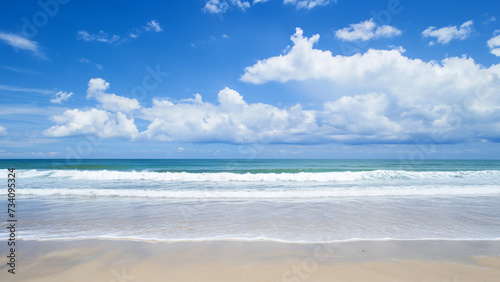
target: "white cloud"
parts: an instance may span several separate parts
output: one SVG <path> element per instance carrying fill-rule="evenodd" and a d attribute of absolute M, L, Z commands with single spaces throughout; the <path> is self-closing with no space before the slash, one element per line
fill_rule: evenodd
<path fill-rule="evenodd" d="M 16 34 L 0 32 L 0 39 L 4 41 L 4 43 L 8 44 L 16 49 L 28 50 L 32 52 L 36 55 L 40 57 L 45 57 L 43 53 L 40 52 L 38 44 L 36 41 L 33 41 Z"/>
<path fill-rule="evenodd" d="M 46 94 L 54 94 L 55 92 L 56 91 L 46 89 L 42 89 L 26 88 L 14 86 L 4 85 L 0 84 L 0 90 L 10 91 L 17 92 L 28 92 Z"/>
<path fill-rule="evenodd" d="M 386 25 L 384 25 L 377 28 L 375 32 L 375 38 L 388 38 L 398 36 L 402 34 L 402 32 L 396 28 L 392 26 Z"/>
<path fill-rule="evenodd" d="M 396 134 L 398 140 L 402 140 L 410 134 L 427 134 L 436 129 L 450 131 L 455 130 L 456 119 L 461 119 L 463 114 L 468 118 L 462 128 L 464 132 L 463 136 L 488 135 L 491 130 L 486 129 L 488 125 L 494 129 L 492 135 L 500 136 L 500 65 L 493 65 L 487 68 L 466 57 L 451 57 L 438 62 L 434 61 L 426 62 L 404 56 L 400 49 L 380 50 L 370 49 L 366 53 L 349 56 L 334 55 L 329 51 L 314 49 L 313 45 L 319 41 L 319 35 L 314 35 L 309 38 L 304 37 L 301 29 L 297 28 L 296 32 L 291 38 L 294 44 L 285 54 L 262 60 L 246 68 L 240 80 L 257 84 L 273 81 L 283 82 L 290 81 L 323 80 L 329 82 L 332 95 L 343 93 L 344 97 L 334 102 L 340 107 L 333 107 L 339 111 L 344 107 L 355 112 L 370 113 L 369 117 L 380 115 L 380 111 L 371 112 L 359 106 L 361 100 L 374 105 L 385 105 L 379 101 L 385 101 L 391 105 L 390 110 L 394 117 L 386 119 L 378 117 L 373 119 L 380 121 L 386 131 Z M 343 119 L 353 121 L 353 125 L 344 127 L 351 133 L 362 132 L 363 124 L 369 124 L 370 118 L 366 118 L 364 122 L 355 122 L 355 118 L 362 118 L 363 114 L 347 119 L 344 112 L 338 116 L 339 123 L 329 123 L 340 128 Z M 383 93 L 362 98 L 351 94 L 368 92 Z M 458 139 L 460 132 L 454 131 Z M 406 130 L 397 131 L 398 127 Z M 375 106 L 381 110 L 385 107 Z M 358 105 L 353 108 L 348 105 Z"/>
<path fill-rule="evenodd" d="M 489 18 L 485 21 L 482 23 L 486 25 L 492 22 L 495 22 L 496 21 L 496 17 L 493 16 Z"/>
<path fill-rule="evenodd" d="M 78 62 L 90 64 L 91 63 L 90 60 L 89 60 L 85 58 L 81 58 L 77 60 L 80 61 Z"/>
<path fill-rule="evenodd" d="M 160 32 L 164 30 L 160 27 L 160 26 L 158 21 L 154 20 L 153 20 L 149 22 L 148 22 L 146 26 L 144 28 L 148 31 L 153 30 L 151 31 Z"/>
<path fill-rule="evenodd" d="M 311 9 L 318 6 L 324 6 L 330 3 L 330 1 L 328 0 L 284 0 L 283 3 L 285 4 L 289 4 L 296 5 L 297 10 L 298 9 L 303 9 L 301 8 L 307 9 Z"/>
<path fill-rule="evenodd" d="M 110 86 L 109 87 L 110 84 L 103 79 L 101 78 L 93 78 L 89 80 L 87 92 L 87 97 L 89 97 L 89 95 L 106 91 Z"/>
<path fill-rule="evenodd" d="M 496 36 L 493 37 L 487 41 L 487 44 L 490 49 L 490 52 L 495 55 L 500 57 L 500 30 L 496 30 L 498 31 L 495 31 Z"/>
<path fill-rule="evenodd" d="M 101 78 L 94 78 L 89 81 L 88 85 L 87 94 L 87 99 L 93 98 L 99 102 L 101 108 L 114 112 L 131 113 L 131 112 L 140 108 L 139 102 L 135 99 L 128 98 L 105 92 L 109 87 L 109 83 Z"/>
<path fill-rule="evenodd" d="M 102 30 L 95 34 L 90 34 L 89 32 L 82 30 L 77 32 L 77 39 L 86 41 L 90 42 L 93 41 L 106 43 L 111 44 L 116 43 L 114 44 L 118 45 L 131 39 L 136 39 L 145 31 L 159 32 L 164 31 L 157 20 L 152 20 L 148 22 L 147 21 L 146 25 L 141 28 L 132 28 L 130 32 L 128 32 L 128 36 L 120 36 L 115 34 L 110 36 Z"/>
<path fill-rule="evenodd" d="M 240 9 L 243 11 L 250 7 L 250 3 L 248 1 L 234 0 L 207 0 L 204 7 L 202 10 L 209 13 L 215 14 L 224 13 L 231 7 L 235 7 Z"/>
<path fill-rule="evenodd" d="M 95 99 L 99 104 L 100 109 L 80 110 L 79 109 L 67 110 L 61 115 L 50 117 L 57 125 L 50 128 L 44 131 L 45 135 L 51 137 L 62 137 L 78 135 L 95 135 L 104 138 L 124 138 L 133 139 L 138 135 L 138 131 L 131 114 L 134 111 L 140 109 L 140 105 L 136 99 L 132 99 L 105 92 L 109 89 L 110 84 L 103 79 L 99 78 L 93 78 L 88 82 L 87 98 Z M 128 118 L 126 114 L 130 115 Z"/>
<path fill-rule="evenodd" d="M 289 109 L 280 109 L 271 105 L 263 104 L 247 104 L 239 93 L 226 87 L 218 93 L 218 104 L 203 102 L 200 94 L 197 99 L 187 103 L 183 102 L 176 103 L 166 100 L 154 99 L 152 108 L 143 108 L 140 117 L 151 122 L 147 129 L 140 133 L 138 138 L 142 138 L 166 141 L 244 143 L 258 142 L 262 138 L 272 137 L 274 141 L 292 142 L 293 138 L 303 140 L 308 137 L 307 132 L 315 126 L 312 111 L 303 111 L 299 104 Z"/>
<path fill-rule="evenodd" d="M 475 91 L 475 88 L 483 84 L 489 85 L 495 83 L 498 78 L 498 73 L 493 66 L 488 69 L 475 63 L 473 59 L 464 57 L 453 57 L 445 59 L 438 63 L 434 61 L 426 62 L 419 59 L 412 59 L 405 56 L 398 50 L 381 50 L 371 49 L 363 54 L 357 54 L 350 56 L 334 55 L 329 51 L 314 49 L 313 45 L 319 41 L 319 35 L 314 35 L 310 38 L 304 37 L 301 29 L 297 28 L 295 34 L 290 38 L 294 43 L 293 47 L 285 54 L 258 61 L 257 63 L 246 68 L 240 80 L 257 84 L 273 81 L 285 82 L 292 80 L 302 81 L 313 79 L 322 79 L 333 82 L 337 86 L 351 89 L 351 91 L 381 91 L 398 97 L 398 102 L 407 105 L 415 102 L 426 101 L 430 102 L 442 98 L 450 99 L 456 102 Z"/>
<path fill-rule="evenodd" d="M 7 131 L 5 127 L 1 126 L 0 127 L 0 136 L 6 135 L 7 133 Z"/>
<path fill-rule="evenodd" d="M 420 138 L 432 136 L 435 132 L 446 135 L 449 140 L 462 141 L 481 138 L 500 138 L 500 105 L 498 98 L 491 100 L 479 100 L 468 108 L 467 120 L 462 120 L 463 112 L 459 105 L 442 101 L 436 104 L 423 102 L 405 106 L 397 104 L 397 97 L 379 92 L 350 96 L 345 96 L 325 102 L 322 109 L 306 110 L 299 104 L 291 107 L 281 108 L 271 105 L 259 103 L 248 104 L 240 94 L 233 89 L 225 88 L 218 93 L 218 103 L 202 102 L 201 96 L 188 102 L 184 101 L 176 103 L 168 100 L 154 99 L 152 108 L 142 108 L 137 117 L 151 122 L 145 131 L 138 133 L 136 139 L 156 140 L 170 142 L 215 142 L 239 144 L 246 143 L 290 143 L 294 144 L 311 143 L 405 143 L 417 136 Z"/>
<path fill-rule="evenodd" d="M 344 96 L 336 100 L 325 102 L 322 110 L 304 110 L 300 104 L 287 108 L 280 108 L 262 103 L 250 104 L 246 103 L 241 95 L 233 89 L 225 88 L 219 92 L 219 104 L 203 102 L 200 94 L 197 99 L 175 103 L 167 100 L 154 99 L 152 108 L 142 108 L 139 118 L 151 121 L 149 127 L 144 132 L 138 132 L 133 120 L 120 113 L 113 114 L 102 110 L 93 109 L 88 111 L 71 110 L 52 118 L 58 124 L 45 131 L 46 136 L 60 137 L 84 134 L 92 134 L 105 138 L 124 137 L 122 138 L 183 142 L 264 143 L 327 143 L 331 142 L 346 143 L 392 143 L 405 142 L 413 135 L 429 134 L 436 129 L 449 132 L 457 131 L 454 125 L 453 107 L 447 105 L 433 106 L 417 105 L 412 108 L 398 108 L 396 114 L 391 114 L 390 97 L 382 93 L 369 93 L 364 95 Z M 468 137 L 491 131 L 491 123 L 478 129 L 477 125 L 464 125 L 459 134 Z M 498 138 L 498 129 L 494 134 Z"/>
<path fill-rule="evenodd" d="M 400 53 L 402 53 L 406 52 L 406 49 L 402 46 L 388 45 L 388 47 L 392 50 L 396 50 Z"/>
<path fill-rule="evenodd" d="M 222 106 L 229 106 L 240 105 L 245 104 L 243 98 L 239 93 L 234 90 L 230 89 L 226 87 L 218 93 L 218 101 L 221 105 Z M 201 101 L 201 97 L 200 95 L 200 99 Z"/>
<path fill-rule="evenodd" d="M 134 38 L 134 39 L 139 37 L 142 32 L 142 31 L 136 28 L 133 28 L 131 32 L 129 33 L 129 37 Z"/>
<path fill-rule="evenodd" d="M 371 39 L 384 38 L 382 37 L 388 38 L 397 36 L 401 35 L 401 31 L 396 28 L 392 26 L 387 25 L 379 26 L 374 22 L 373 18 L 356 24 L 350 24 L 347 28 L 340 29 L 335 32 L 335 36 L 340 39 L 346 41 L 366 41 Z"/>
<path fill-rule="evenodd" d="M 304 38 L 302 29 L 298 28 L 291 38 L 295 45 L 285 54 L 263 60 L 245 70 L 242 80 L 254 83 L 261 83 L 269 81 L 310 80 L 324 79 L 331 85 L 331 95 L 314 109 L 304 109 L 300 103 L 286 108 L 262 103 L 247 103 L 242 95 L 235 90 L 227 87 L 219 91 L 216 103 L 204 101 L 200 94 L 176 102 L 163 98 L 154 98 L 151 107 L 143 107 L 136 100 L 107 93 L 110 84 L 98 77 L 89 81 L 87 93 L 89 98 L 97 99 L 99 109 L 82 110 L 73 109 L 51 119 L 57 124 L 45 131 L 46 136 L 60 137 L 85 134 L 91 134 L 106 138 L 120 137 L 136 140 L 154 140 L 170 142 L 216 142 L 237 144 L 254 143 L 287 143 L 291 144 L 336 143 L 356 144 L 365 143 L 405 143 L 419 139 L 432 138 L 437 134 L 446 138 L 434 140 L 438 142 L 464 142 L 483 139 L 498 142 L 500 136 L 500 64 L 487 68 L 466 57 L 452 57 L 439 62 L 428 62 L 403 56 L 400 48 L 389 50 L 370 50 L 365 53 L 351 56 L 333 55 L 330 51 L 314 50 L 313 46 L 319 39 L 319 35 Z M 133 118 L 149 122 L 147 128 L 139 132 Z M 307 94 L 313 93 L 314 89 L 307 87 Z"/>
<path fill-rule="evenodd" d="M 134 119 L 128 119 L 123 113 L 110 113 L 103 110 L 93 109 L 86 111 L 81 111 L 77 109 L 66 111 L 62 116 L 53 116 L 52 120 L 58 124 L 44 131 L 44 135 L 51 137 L 62 137 L 78 135 L 95 135 L 102 138 L 114 138 L 119 137 L 132 139 L 136 137 L 138 133 L 138 131 L 134 123 Z"/>
<path fill-rule="evenodd" d="M 208 1 L 207 1 L 203 9 L 204 13 L 205 12 L 216 14 L 221 13 L 225 13 L 229 6 L 227 2 L 223 0 L 210 0 Z"/>
<path fill-rule="evenodd" d="M 456 25 L 454 26 L 443 27 L 438 29 L 434 26 L 430 26 L 421 33 L 424 38 L 431 37 L 436 38 L 438 43 L 442 44 L 446 44 L 455 39 L 462 40 L 467 39 L 473 30 L 473 20 L 465 21 L 458 29 Z"/>
<path fill-rule="evenodd" d="M 193 99 L 194 98 L 182 99 L 179 101 L 183 102 L 191 102 L 193 103 L 200 104 L 204 101 L 202 101 L 202 96 L 199 94 L 198 93 L 194 94 L 195 98 Z"/>
<path fill-rule="evenodd" d="M 54 98 L 50 100 L 50 102 L 55 103 L 62 104 L 63 101 L 67 101 L 73 94 L 73 92 L 66 92 L 60 91 L 56 93 Z"/>
<path fill-rule="evenodd" d="M 87 41 L 94 41 L 112 44 L 113 43 L 117 42 L 120 38 L 120 36 L 116 35 L 109 36 L 108 34 L 101 30 L 98 34 L 91 34 L 86 31 L 78 31 L 77 35 L 77 39 Z"/>
<path fill-rule="evenodd" d="M 205 4 L 202 10 L 207 13 L 217 14 L 224 13 L 232 8 L 236 8 L 244 11 L 251 6 L 250 1 L 234 0 L 206 0 Z M 330 0 L 283 0 L 284 4 L 294 5 L 298 9 L 305 9 L 309 10 L 320 6 L 324 6 L 330 3 Z M 253 0 L 252 5 L 259 3 L 264 3 L 270 0 Z M 336 0 L 332 1 L 336 3 Z"/>
<path fill-rule="evenodd" d="M 384 112 L 388 109 L 388 99 L 385 94 L 374 93 L 370 93 L 365 95 L 356 95 L 353 97 L 345 96 L 335 101 L 325 103 L 325 110 L 323 114 L 324 122 L 350 134 L 369 135 L 392 135 L 402 131 L 402 127 L 385 116 Z"/>
<path fill-rule="evenodd" d="M 5 66 L 1 66 L 5 69 L 20 73 L 28 74 L 32 75 L 36 75 L 40 74 L 39 72 L 28 69 L 21 68 L 17 67 Z"/>
<path fill-rule="evenodd" d="M 246 9 L 250 7 L 250 5 L 248 1 L 235 0 L 231 0 L 231 4 L 232 4 L 244 11 Z"/>

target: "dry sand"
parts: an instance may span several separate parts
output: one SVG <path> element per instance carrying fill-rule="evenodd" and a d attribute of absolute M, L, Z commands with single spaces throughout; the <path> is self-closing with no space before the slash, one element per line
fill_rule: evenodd
<path fill-rule="evenodd" d="M 68 241 L 18 241 L 17 263 L 15 276 L 7 272 L 8 267 L 4 264 L 0 267 L 0 281 L 168 281 L 431 281 L 500 281 L 500 241 L 359 241 L 323 244 L 299 244 L 295 243 L 223 241 L 185 242 L 168 243 L 164 242 L 147 242 L 116 240 L 70 240 Z M 6 251 L 2 245 L 2 254 Z"/>

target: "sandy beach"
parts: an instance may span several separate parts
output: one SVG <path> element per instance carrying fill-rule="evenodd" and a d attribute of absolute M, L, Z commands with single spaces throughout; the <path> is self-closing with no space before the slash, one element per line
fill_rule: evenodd
<path fill-rule="evenodd" d="M 33 161 L 17 161 L 16 180 L 23 188 L 16 193 L 15 230 L 10 228 L 11 222 L 2 223 L 1 237 L 15 239 L 15 265 L 9 265 L 8 241 L 0 245 L 0 250 L 4 255 L 4 263 L 0 264 L 0 281 L 271 281 L 299 282 L 303 281 L 500 281 L 500 210 L 500 192 L 497 184 L 500 174 L 500 162 L 475 161 L 461 162 L 439 160 L 401 170 L 398 160 L 261 160 L 244 163 L 235 171 L 231 160 L 87 160 L 76 168 L 54 167 L 51 160 Z M 8 273 L 13 267 L 16 274 Z"/>
<path fill-rule="evenodd" d="M 442 282 L 500 282 L 500 1 L 324 0 L 73 1 L 65 0 L 13 1 L 0 1 L 0 184 L 0 281 L 95 282 L 165 281 L 184 282 L 241 281 Z"/>
<path fill-rule="evenodd" d="M 9 273 L 5 264 L 0 271 L 0 281 L 181 281 L 442 281 L 497 281 L 500 276 L 500 241 L 419 241 L 415 240 L 405 241 L 360 241 L 308 244 L 261 241 L 212 241 L 190 242 L 149 242 L 118 240 L 93 240 L 82 240 L 19 241 L 15 276 Z"/>

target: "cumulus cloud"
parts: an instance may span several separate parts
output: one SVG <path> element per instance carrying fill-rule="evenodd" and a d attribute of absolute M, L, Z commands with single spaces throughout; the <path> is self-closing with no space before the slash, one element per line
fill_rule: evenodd
<path fill-rule="evenodd" d="M 484 84 L 491 85 L 497 82 L 498 76 L 498 67 L 493 66 L 488 68 L 475 63 L 473 59 L 465 57 L 455 57 L 447 58 L 439 62 L 434 61 L 426 62 L 419 59 L 412 59 L 405 56 L 398 49 L 386 50 L 371 49 L 363 54 L 357 54 L 350 56 L 334 55 L 329 51 L 318 50 L 312 46 L 319 41 L 319 35 L 314 35 L 309 38 L 303 36 L 303 31 L 298 27 L 295 34 L 291 38 L 294 44 L 286 54 L 260 60 L 252 66 L 246 67 L 241 81 L 258 84 L 270 81 L 286 82 L 292 80 L 302 81 L 313 79 L 322 79 L 333 82 L 335 85 L 347 87 L 351 89 L 379 91 L 390 93 L 398 98 L 398 102 L 405 105 L 425 101 L 430 102 L 442 99 L 449 99 L 455 103 L 474 92 L 477 87 Z"/>
<path fill-rule="evenodd" d="M 45 57 L 45 56 L 40 50 L 38 43 L 35 41 L 33 41 L 16 34 L 0 32 L 0 40 L 16 49 L 18 49 L 27 50 L 32 52 L 36 55 L 40 57 Z"/>
<path fill-rule="evenodd" d="M 77 109 L 69 110 L 59 116 L 53 116 L 52 120 L 58 124 L 44 131 L 44 135 L 51 137 L 62 137 L 78 135 L 95 135 L 102 138 L 114 138 L 119 137 L 132 139 L 136 137 L 138 133 L 138 131 L 134 123 L 134 119 L 129 119 L 122 113 L 110 113 L 103 110 L 93 109 L 86 111 L 81 111 Z"/>
<path fill-rule="evenodd" d="M 66 92 L 60 91 L 56 93 L 54 98 L 50 100 L 50 102 L 60 104 L 62 104 L 63 101 L 67 101 L 73 94 L 73 92 Z"/>
<path fill-rule="evenodd" d="M 0 136 L 6 135 L 7 133 L 7 131 L 5 127 L 1 126 L 0 127 Z"/>
<path fill-rule="evenodd" d="M 487 41 L 487 44 L 490 49 L 490 52 L 495 55 L 500 57 L 500 30 L 496 30 L 498 31 L 495 31 L 496 36 L 493 37 Z"/>
<path fill-rule="evenodd" d="M 102 109 L 107 110 L 114 112 L 131 113 L 131 112 L 140 108 L 139 102 L 135 99 L 128 98 L 111 93 L 104 92 L 109 89 L 109 83 L 101 78 L 94 78 L 89 81 L 88 85 L 87 94 L 87 99 L 94 99 L 99 102 Z"/>
<path fill-rule="evenodd" d="M 340 39 L 346 41 L 366 41 L 372 39 L 384 38 L 388 38 L 397 36 L 401 35 L 401 31 L 396 28 L 392 26 L 386 25 L 380 26 L 371 19 L 355 24 L 350 24 L 347 28 L 340 29 L 335 32 L 335 36 Z"/>
<path fill-rule="evenodd" d="M 455 39 L 462 40 L 467 39 L 473 30 L 473 20 L 465 21 L 458 29 L 456 25 L 454 26 L 443 27 L 438 29 L 434 26 L 430 26 L 421 33 L 424 38 L 431 37 L 436 38 L 437 42 L 441 44 L 446 44 Z M 431 41 L 431 45 L 435 42 Z"/>
<path fill-rule="evenodd" d="M 346 133 L 360 135 L 378 135 L 379 139 L 382 136 L 391 137 L 402 131 L 402 127 L 384 115 L 388 107 L 388 99 L 384 93 L 369 93 L 365 95 L 345 96 L 335 101 L 325 103 L 325 111 L 322 113 L 324 122 Z"/>
<path fill-rule="evenodd" d="M 100 109 L 80 110 L 78 109 L 68 110 L 61 115 L 50 117 L 54 122 L 58 124 L 44 131 L 45 135 L 51 137 L 62 137 L 80 135 L 95 135 L 102 138 L 123 138 L 134 139 L 138 135 L 138 131 L 131 113 L 136 110 L 140 109 L 140 105 L 136 99 L 132 99 L 106 92 L 109 88 L 110 84 L 103 79 L 99 78 L 93 78 L 88 82 L 87 99 L 95 99 L 99 104 Z M 61 94 L 60 97 L 69 97 L 73 93 L 67 94 L 65 95 Z"/>
<path fill-rule="evenodd" d="M 476 97 L 471 104 L 454 104 L 443 101 L 437 104 L 423 103 L 407 106 L 397 105 L 397 100 L 393 96 L 375 92 L 351 96 L 343 96 L 336 100 L 325 102 L 322 109 L 312 110 L 304 110 L 300 104 L 287 108 L 281 108 L 264 104 L 247 104 L 238 94 L 232 95 L 230 101 L 224 100 L 221 96 L 230 92 L 226 89 L 220 92 L 218 105 L 206 103 L 196 105 L 166 104 L 170 108 L 161 110 L 159 107 L 149 119 L 153 121 L 142 137 L 166 141 L 199 142 L 250 143 L 258 142 L 302 144 L 321 143 L 345 143 L 349 144 L 370 143 L 406 143 L 419 138 L 436 138 L 434 142 L 465 142 L 471 140 L 484 140 L 496 141 L 500 136 L 500 104 L 498 99 L 490 99 L 483 97 Z M 182 119 L 182 114 L 190 117 Z M 231 102 L 225 105 L 220 101 Z"/>
<path fill-rule="evenodd" d="M 256 84 L 272 81 L 284 82 L 289 81 L 324 80 L 331 83 L 332 94 L 344 91 L 350 93 L 377 92 L 363 98 L 359 96 L 344 96 L 334 103 L 324 104 L 327 109 L 334 105 L 342 105 L 332 108 L 339 112 L 345 108 L 360 113 L 354 117 L 346 118 L 347 113 L 337 114 L 337 122 L 329 122 L 338 129 L 343 128 L 352 133 L 362 133 L 363 125 L 368 124 L 370 120 L 378 120 L 384 127 L 383 132 L 391 133 L 395 139 L 402 140 L 420 134 L 430 134 L 433 130 L 452 131 L 456 129 L 457 120 L 467 116 L 467 122 L 462 125 L 462 129 L 471 134 L 462 136 L 486 136 L 492 132 L 484 128 L 488 123 L 498 137 L 500 128 L 500 65 L 493 65 L 488 68 L 474 62 L 473 58 L 463 57 L 450 57 L 439 62 L 433 61 L 425 62 L 419 59 L 412 59 L 403 55 L 401 50 L 379 50 L 371 49 L 364 53 L 350 56 L 334 55 L 329 51 L 325 51 L 313 48 L 319 39 L 319 35 L 314 35 L 309 38 L 305 37 L 301 29 L 297 28 L 291 39 L 294 45 L 283 54 L 262 60 L 246 68 L 240 80 Z M 361 101 L 365 101 L 377 109 L 387 109 L 393 116 L 380 117 L 380 111 L 370 111 L 361 107 Z M 351 126 L 341 126 L 346 121 L 352 121 Z M 363 122 L 359 119 L 370 112 Z M 454 131 L 457 139 L 460 135 L 458 131 Z M 388 102 L 392 107 L 384 107 Z"/>
<path fill-rule="evenodd" d="M 44 131 L 47 136 L 58 137 L 86 134 L 96 135 L 105 138 L 127 138 L 135 140 L 153 140 L 169 142 L 215 142 L 235 144 L 258 143 L 314 144 L 329 143 L 359 144 L 364 143 L 407 143 L 413 140 L 432 137 L 435 142 L 462 142 L 484 140 L 497 142 L 500 138 L 500 64 L 486 68 L 465 57 L 447 59 L 440 62 L 426 62 L 405 57 L 397 50 L 370 50 L 364 54 L 349 56 L 333 56 L 331 52 L 314 49 L 313 44 L 319 40 L 319 35 L 306 38 L 298 28 L 293 37 L 294 45 L 287 54 L 267 59 L 259 65 L 258 71 L 251 71 L 251 82 L 301 80 L 322 78 L 332 82 L 332 93 L 336 93 L 337 86 L 342 84 L 358 94 L 351 95 L 342 92 L 336 97 L 332 96 L 314 109 L 304 109 L 300 103 L 286 108 L 262 103 L 248 103 L 240 93 L 227 87 L 219 91 L 216 102 L 206 102 L 198 92 L 191 98 L 174 101 L 164 98 L 154 98 L 151 107 L 142 107 L 136 100 L 108 93 L 109 83 L 100 78 L 90 79 L 87 92 L 89 97 L 96 100 L 100 109 L 81 110 L 75 109 L 66 111 L 63 115 L 51 117 L 56 125 Z M 140 132 L 135 125 L 137 118 L 150 124 Z"/>
<path fill-rule="evenodd" d="M 198 93 L 195 99 L 174 102 L 164 99 L 154 99 L 152 108 L 141 108 L 136 117 L 151 122 L 145 131 L 138 132 L 133 119 L 121 113 L 112 113 L 96 109 L 81 111 L 77 109 L 67 111 L 62 115 L 51 118 L 58 124 L 44 131 L 47 136 L 58 137 L 86 134 L 96 135 L 103 138 L 114 138 L 118 137 L 139 140 L 153 140 L 169 142 L 215 142 L 236 144 L 255 143 L 287 143 L 291 144 L 336 143 L 356 144 L 361 143 L 406 143 L 415 136 L 427 136 L 438 130 L 452 137 L 498 138 L 500 130 L 498 108 L 492 109 L 496 116 L 497 125 L 484 124 L 484 119 L 478 118 L 475 123 L 464 124 L 457 130 L 457 112 L 452 105 L 417 105 L 413 107 L 390 109 L 391 98 L 383 93 L 375 92 L 352 96 L 346 96 L 324 103 L 322 108 L 315 110 L 306 110 L 299 104 L 290 107 L 282 108 L 260 103 L 248 104 L 236 90 L 225 88 L 218 93 L 218 103 L 203 102 L 201 97 Z"/>
<path fill-rule="evenodd" d="M 175 103 L 168 100 L 154 99 L 152 108 L 142 108 L 140 118 L 151 121 L 147 129 L 139 134 L 142 138 L 166 141 L 195 142 L 251 143 L 256 142 L 263 136 L 272 136 L 274 142 L 291 142 L 295 139 L 300 140 L 309 139 L 307 132 L 311 133 L 315 126 L 313 112 L 302 110 L 300 104 L 288 109 L 281 109 L 270 105 L 258 103 L 249 105 L 238 92 L 227 87 L 218 92 L 218 104 L 207 102 L 202 102 L 201 95 L 191 101 Z"/>

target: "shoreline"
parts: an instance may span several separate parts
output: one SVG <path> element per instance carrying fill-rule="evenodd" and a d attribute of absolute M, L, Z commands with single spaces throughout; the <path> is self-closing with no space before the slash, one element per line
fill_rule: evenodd
<path fill-rule="evenodd" d="M 19 240 L 16 245 L 17 249 L 18 265 L 15 276 L 8 273 L 6 264 L 0 266 L 0 280 L 16 278 L 14 281 L 86 281 L 121 281 L 116 275 L 131 279 L 125 281 L 233 281 L 422 281 L 495 281 L 496 277 L 500 277 L 500 240 L 395 240 L 375 241 L 365 240 L 345 242 L 321 243 L 285 243 L 266 241 L 232 241 L 166 242 L 96 239 L 72 240 Z"/>
<path fill-rule="evenodd" d="M 39 239 L 30 239 L 18 238 L 19 241 L 31 242 L 32 241 L 39 242 L 62 241 L 90 241 L 94 240 L 115 241 L 125 241 L 151 243 L 191 243 L 214 242 L 240 242 L 244 243 L 259 242 L 264 242 L 282 244 L 299 244 L 303 245 L 322 244 L 348 243 L 355 242 L 434 242 L 445 241 L 468 242 L 492 242 L 496 241 L 500 242 L 500 238 L 430 238 L 408 239 L 389 238 L 371 239 L 364 239 L 358 238 L 323 241 L 317 241 L 313 242 L 309 241 L 289 241 L 277 239 L 263 238 L 210 238 L 188 239 L 148 239 L 128 237 L 79 237 L 77 238 L 61 238 Z"/>

